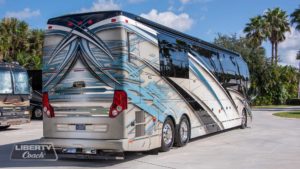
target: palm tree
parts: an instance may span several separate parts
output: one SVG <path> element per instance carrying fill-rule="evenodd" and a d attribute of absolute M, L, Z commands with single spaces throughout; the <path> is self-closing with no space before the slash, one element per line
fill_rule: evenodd
<path fill-rule="evenodd" d="M 300 4 L 298 9 L 294 9 L 296 10 L 291 14 L 291 22 L 292 24 L 296 24 L 296 29 L 300 31 Z"/>
<path fill-rule="evenodd" d="M 8 61 L 17 61 L 23 66 L 29 69 L 40 69 L 41 67 L 42 48 L 44 35 L 44 31 L 37 29 L 30 30 L 28 24 L 15 18 L 5 18 L 0 21 L 0 59 L 4 59 Z"/>
<path fill-rule="evenodd" d="M 271 43 L 272 47 L 272 65 L 274 62 L 276 66 L 277 65 L 278 59 L 278 44 L 286 39 L 285 34 L 285 33 L 289 31 L 290 31 L 288 17 L 285 11 L 284 11 L 279 8 L 274 8 L 276 9 L 268 9 L 263 16 L 263 19 L 264 17 L 266 23 L 265 28 L 265 33 Z"/>
<path fill-rule="evenodd" d="M 246 34 L 246 36 L 250 43 L 254 48 L 261 46 L 262 42 L 266 39 L 264 27 L 265 27 L 265 22 L 263 17 L 259 15 L 258 16 L 251 18 L 250 17 L 250 22 L 246 24 L 244 31 Z"/>
<path fill-rule="evenodd" d="M 28 24 L 23 21 L 19 21 L 18 19 L 14 18 L 4 18 L 0 23 L 0 32 L 1 36 L 0 45 L 0 52 L 4 59 L 11 61 L 16 59 L 19 52 L 27 51 L 29 48 L 28 38 L 29 32 L 29 28 Z"/>

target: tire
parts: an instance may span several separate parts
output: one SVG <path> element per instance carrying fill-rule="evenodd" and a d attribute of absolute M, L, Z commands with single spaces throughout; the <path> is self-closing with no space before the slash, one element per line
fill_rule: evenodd
<path fill-rule="evenodd" d="M 7 126 L 0 126 L 0 130 L 5 130 L 11 126 L 9 125 L 5 125 Z"/>
<path fill-rule="evenodd" d="M 182 116 L 182 117 L 179 124 L 178 129 L 176 133 L 175 142 L 176 146 L 180 147 L 184 146 L 189 142 L 190 138 L 190 125 L 189 121 L 186 116 Z"/>
<path fill-rule="evenodd" d="M 241 129 L 243 129 L 247 128 L 247 113 L 244 109 L 242 115 Z"/>
<path fill-rule="evenodd" d="M 169 151 L 172 147 L 174 143 L 175 131 L 175 129 L 173 121 L 169 118 L 167 118 L 164 123 L 162 129 L 161 146 L 160 150 L 161 152 L 165 152 Z"/>
<path fill-rule="evenodd" d="M 43 115 L 42 108 L 40 107 L 34 107 L 33 111 L 32 112 L 32 119 L 42 120 L 43 119 Z"/>

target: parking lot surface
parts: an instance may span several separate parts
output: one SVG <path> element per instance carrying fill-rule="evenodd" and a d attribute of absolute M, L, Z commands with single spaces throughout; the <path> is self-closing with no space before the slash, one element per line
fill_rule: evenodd
<path fill-rule="evenodd" d="M 18 161 L 10 160 L 10 154 L 15 143 L 37 143 L 42 136 L 42 121 L 32 121 L 31 123 L 12 127 L 7 130 L 0 131 L 0 168 L 80 168 L 136 168 L 149 169 L 164 168 L 193 169 L 197 168 L 206 169 L 222 168 L 227 169 L 260 169 L 293 169 L 300 168 L 300 119 L 290 119 L 273 116 L 272 113 L 280 111 L 291 110 L 300 110 L 300 107 L 296 107 L 271 109 L 257 109 L 253 111 L 254 117 L 251 126 L 243 130 L 238 128 L 199 138 L 192 140 L 187 146 L 180 148 L 174 148 L 170 151 L 165 153 L 160 153 L 155 155 L 139 153 L 126 153 L 126 160 L 90 160 L 60 159 L 57 161 Z"/>

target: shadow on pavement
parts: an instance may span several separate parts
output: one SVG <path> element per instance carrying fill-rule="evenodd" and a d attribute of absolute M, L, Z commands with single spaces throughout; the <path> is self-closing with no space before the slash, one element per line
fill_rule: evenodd
<path fill-rule="evenodd" d="M 8 168 L 13 167 L 48 167 L 68 166 L 85 167 L 106 167 L 111 166 L 130 161 L 135 160 L 137 159 L 145 156 L 145 154 L 136 152 L 125 153 L 125 160 L 101 160 L 79 159 L 58 159 L 58 161 L 41 161 L 27 160 L 29 161 L 23 160 L 25 161 L 17 160 L 11 160 L 10 157 L 14 144 L 28 144 L 39 143 L 39 139 L 36 140 L 33 140 L 22 142 L 13 143 L 13 144 L 0 145 L 0 168 L 4 168 L 4 167 Z"/>

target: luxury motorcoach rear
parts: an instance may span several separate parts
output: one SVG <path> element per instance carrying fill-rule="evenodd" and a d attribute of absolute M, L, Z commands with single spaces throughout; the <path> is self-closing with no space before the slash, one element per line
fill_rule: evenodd
<path fill-rule="evenodd" d="M 44 141 L 53 143 L 57 150 L 64 155 L 89 155 L 89 157 L 98 157 L 106 153 L 117 153 L 127 151 L 145 151 L 158 148 L 162 151 L 168 151 L 173 145 L 184 146 L 192 138 L 238 126 L 246 127 L 247 123 L 247 118 L 250 113 L 246 95 L 250 81 L 247 65 L 240 55 L 233 52 L 179 32 L 134 15 L 121 11 L 107 11 L 67 15 L 50 19 L 44 45 L 43 70 L 43 87 Z"/>

